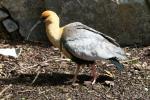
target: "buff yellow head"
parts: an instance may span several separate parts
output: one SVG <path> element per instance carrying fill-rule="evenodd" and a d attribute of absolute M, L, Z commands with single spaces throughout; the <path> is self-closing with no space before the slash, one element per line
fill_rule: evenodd
<path fill-rule="evenodd" d="M 50 23 L 55 22 L 59 22 L 59 18 L 55 12 L 50 10 L 48 10 L 44 11 L 41 15 L 41 18 L 45 20 L 45 22 L 52 22 Z"/>
<path fill-rule="evenodd" d="M 59 23 L 59 18 L 55 12 L 50 10 L 48 10 L 44 11 L 41 15 L 41 18 L 44 19 L 45 24 L 46 28 L 46 32 L 49 40 L 51 41 L 54 46 L 59 48 L 60 46 L 60 41 L 59 43 L 61 36 L 62 32 L 62 28 L 60 28 Z"/>

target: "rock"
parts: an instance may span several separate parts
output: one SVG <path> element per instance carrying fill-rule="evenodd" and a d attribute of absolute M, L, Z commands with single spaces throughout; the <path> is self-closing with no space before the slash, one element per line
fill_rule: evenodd
<path fill-rule="evenodd" d="M 0 39 L 5 39 L 6 40 L 10 38 L 9 35 L 8 33 L 7 35 L 7 32 L 5 28 L 4 29 L 4 24 L 3 26 L 1 22 L 0 24 Z"/>
<path fill-rule="evenodd" d="M 41 12 L 43 12 L 45 7 L 44 6 L 44 0 L 2 0 L 1 3 L 9 12 L 12 18 L 18 23 L 19 27 L 19 32 L 23 37 L 27 37 L 29 32 L 30 32 L 30 30 L 34 24 L 38 21 L 41 15 Z M 46 34 L 44 27 L 44 24 L 40 24 L 32 31 L 30 36 L 29 39 L 30 40 L 35 41 L 33 40 L 40 41 L 44 41 L 48 40 Z"/>
<path fill-rule="evenodd" d="M 0 11 L 0 21 L 1 21 L 9 16 L 7 13 L 1 10 Z"/>
<path fill-rule="evenodd" d="M 19 32 L 20 32 L 22 36 L 27 37 L 33 25 L 38 21 L 41 14 L 45 8 L 48 9 L 54 10 L 60 17 L 61 21 L 61 26 L 62 26 L 71 22 L 79 21 L 89 26 L 114 38 L 123 46 L 130 45 L 149 45 L 150 43 L 149 39 L 150 37 L 150 30 L 149 32 L 150 26 L 150 15 L 148 9 L 148 8 L 145 4 L 145 0 L 2 0 L 1 3 L 9 12 L 11 16 L 19 25 Z M 31 40 L 46 41 L 47 39 L 44 24 L 40 24 L 32 31 L 29 39 Z"/>
<path fill-rule="evenodd" d="M 144 2 L 144 0 L 69 0 L 71 1 L 65 0 L 45 0 L 45 5 L 47 9 L 51 9 L 55 11 L 61 18 L 61 25 L 64 25 L 69 23 L 72 22 L 78 21 L 83 23 L 89 26 L 114 38 L 122 45 L 136 45 L 134 44 L 141 45 L 149 45 L 150 41 L 149 40 L 150 36 L 149 32 L 150 26 L 149 19 L 150 21 L 150 15 L 146 6 Z"/>
<path fill-rule="evenodd" d="M 18 30 L 18 26 L 14 21 L 10 19 L 7 19 L 3 21 L 2 22 L 7 31 L 10 33 L 15 31 Z"/>

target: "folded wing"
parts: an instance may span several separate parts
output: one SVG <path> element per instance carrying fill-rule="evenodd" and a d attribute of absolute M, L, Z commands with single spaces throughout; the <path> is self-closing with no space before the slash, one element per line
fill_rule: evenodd
<path fill-rule="evenodd" d="M 124 52 L 119 46 L 114 39 L 106 35 L 91 28 L 82 24 L 83 23 L 76 22 L 74 23 L 69 24 L 64 27 L 64 30 L 62 38 L 62 44 L 65 49 L 70 53 L 76 57 L 84 60 L 91 61 L 103 59 L 108 59 L 116 57 L 116 58 L 121 59 L 125 59 L 126 57 Z"/>

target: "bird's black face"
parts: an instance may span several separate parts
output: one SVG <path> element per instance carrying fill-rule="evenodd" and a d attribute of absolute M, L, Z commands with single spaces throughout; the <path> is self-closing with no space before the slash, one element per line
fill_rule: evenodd
<path fill-rule="evenodd" d="M 41 20 L 44 20 L 44 22 L 49 24 L 53 23 L 57 23 L 58 22 L 59 24 L 59 18 L 55 12 L 48 10 L 44 11 L 41 15 Z"/>
<path fill-rule="evenodd" d="M 42 20 L 40 21 L 43 21 L 50 16 L 50 11 L 44 11 L 41 15 L 40 19 Z"/>
<path fill-rule="evenodd" d="M 47 18 L 41 17 L 40 16 L 40 21 L 43 22 L 45 22 L 43 21 Z"/>
<path fill-rule="evenodd" d="M 41 21 L 49 23 L 51 23 L 53 18 L 54 12 L 53 12 L 49 10 L 45 11 L 41 14 Z M 49 18 L 49 20 L 45 20 L 48 18 Z"/>

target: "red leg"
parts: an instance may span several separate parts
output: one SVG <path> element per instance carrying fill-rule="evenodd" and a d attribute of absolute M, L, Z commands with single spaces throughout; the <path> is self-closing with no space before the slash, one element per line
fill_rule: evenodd
<path fill-rule="evenodd" d="M 96 63 L 92 64 L 91 68 L 92 67 L 91 71 L 91 75 L 93 78 L 91 82 L 92 82 L 92 85 L 95 84 L 97 77 L 96 68 L 96 64 L 94 64 Z"/>
<path fill-rule="evenodd" d="M 90 81 L 85 81 L 84 84 L 88 85 L 93 84 L 91 85 L 95 84 L 97 77 L 96 68 L 96 64 L 95 63 L 89 66 L 93 67 L 91 68 L 91 72 L 92 80 Z"/>
<path fill-rule="evenodd" d="M 72 83 L 73 84 L 76 82 L 78 73 L 79 73 L 79 70 L 81 65 L 78 64 L 76 69 L 74 75 Z"/>

